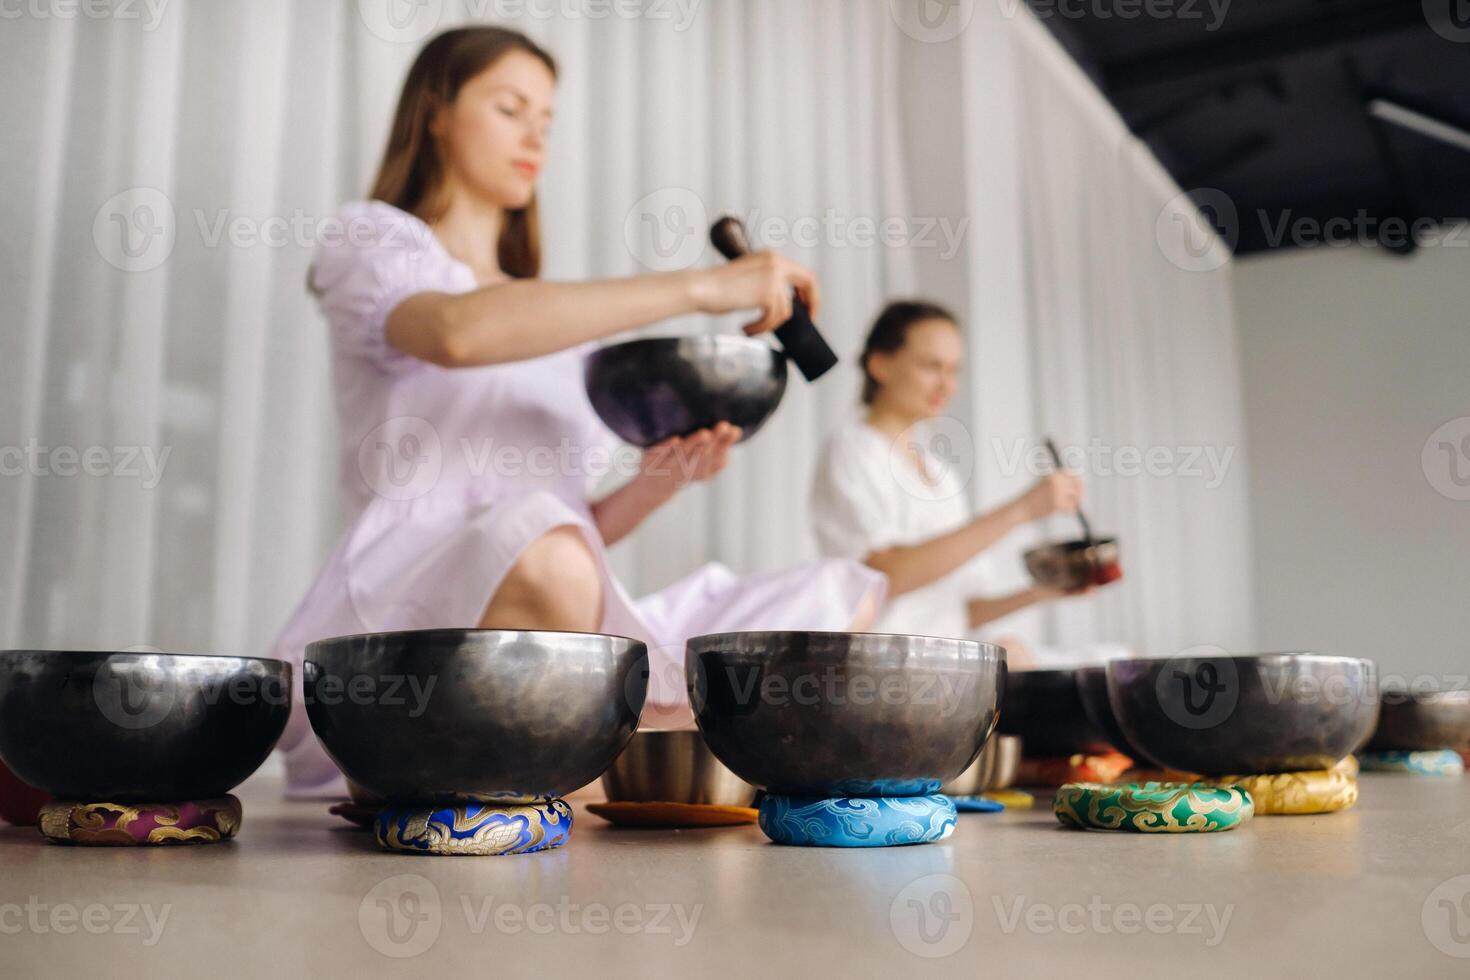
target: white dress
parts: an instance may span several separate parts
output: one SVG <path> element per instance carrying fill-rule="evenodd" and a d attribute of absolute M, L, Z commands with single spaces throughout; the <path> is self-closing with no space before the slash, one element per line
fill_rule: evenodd
<path fill-rule="evenodd" d="M 866 554 L 893 546 L 918 544 L 964 525 L 972 517 L 960 479 L 920 441 L 916 445 L 924 461 L 923 475 L 895 442 L 861 420 L 849 422 L 831 436 L 823 447 L 813 485 L 811 504 L 812 518 L 820 552 L 829 557 L 861 560 Z M 888 600 L 873 627 L 875 631 L 959 637 L 969 636 L 967 600 L 992 593 L 993 575 L 987 557 L 980 555 L 936 582 Z"/>
<path fill-rule="evenodd" d="M 594 413 L 583 387 L 583 361 L 592 344 L 530 360 L 475 368 L 444 369 L 395 350 L 385 340 L 384 325 L 391 310 L 409 295 L 427 291 L 462 293 L 477 288 L 472 269 L 452 258 L 422 220 L 381 202 L 358 202 L 339 211 L 342 234 L 323 246 L 314 263 L 312 283 L 331 328 L 334 390 L 339 421 L 341 494 L 349 525 L 270 653 L 301 668 L 306 644 L 317 639 L 360 632 L 473 626 L 524 548 L 553 528 L 570 526 L 580 531 L 600 563 L 605 605 L 601 631 L 642 639 L 650 648 L 650 682 L 645 718 L 666 727 L 692 723 L 684 682 L 683 645 L 691 635 L 742 629 L 845 630 L 865 603 L 882 601 L 887 579 L 856 561 L 824 560 L 767 574 L 742 577 L 713 562 L 657 593 L 635 600 L 611 574 L 590 508 L 588 488 L 604 474 L 617 440 Z M 297 794 L 342 789 L 341 777 L 317 744 L 299 696 L 280 746 L 285 753 L 289 787 Z"/>

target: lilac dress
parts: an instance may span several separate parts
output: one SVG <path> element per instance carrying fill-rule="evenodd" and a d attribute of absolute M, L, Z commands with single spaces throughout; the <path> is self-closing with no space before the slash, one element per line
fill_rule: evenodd
<path fill-rule="evenodd" d="M 340 437 L 340 488 L 349 523 L 336 547 L 273 647 L 271 656 L 300 665 L 309 641 L 357 632 L 474 626 L 523 549 L 551 529 L 569 526 L 580 530 L 602 567 L 604 605 L 601 631 L 643 639 L 650 647 L 650 685 L 645 721 L 666 727 L 691 721 L 683 679 L 683 643 L 692 634 L 744 629 L 846 629 L 865 599 L 881 603 L 887 586 L 884 576 L 855 561 L 829 559 L 764 575 L 741 577 L 713 562 L 657 593 L 634 600 L 611 574 L 590 509 L 588 489 L 605 470 L 618 441 L 594 414 L 583 389 L 582 366 L 591 344 L 526 361 L 472 368 L 446 369 L 406 355 L 386 343 L 385 320 L 397 303 L 418 292 L 464 293 L 478 286 L 470 268 L 450 256 L 423 221 L 383 202 L 358 202 L 340 211 L 341 234 L 325 242 L 313 266 L 312 283 L 331 329 L 334 385 Z M 303 704 L 298 703 L 282 742 L 292 792 L 335 791 L 341 779 L 311 733 Z"/>

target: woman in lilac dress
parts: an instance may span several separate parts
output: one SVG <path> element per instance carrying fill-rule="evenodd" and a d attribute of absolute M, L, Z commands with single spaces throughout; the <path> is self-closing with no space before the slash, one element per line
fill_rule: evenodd
<path fill-rule="evenodd" d="M 314 262 L 310 284 L 330 325 L 347 530 L 275 645 L 272 655 L 301 664 L 307 642 L 356 632 L 441 627 L 478 627 L 599 631 L 635 636 L 651 646 L 651 675 L 645 722 L 667 727 L 691 720 L 683 685 L 682 645 L 690 634 L 745 628 L 843 629 L 864 627 L 885 596 L 885 577 L 855 561 L 825 560 L 771 574 L 742 578 L 713 563 L 654 595 L 633 600 L 610 573 L 603 549 L 626 535 L 685 484 L 718 474 L 740 432 L 727 423 L 648 450 L 620 489 L 591 500 L 589 486 L 607 470 L 617 442 L 590 408 L 582 383 L 582 359 L 601 339 L 680 314 L 759 310 L 747 333 L 770 331 L 790 317 L 792 289 L 815 308 L 818 288 L 810 271 L 768 251 L 718 267 L 594 282 L 541 282 L 534 183 L 545 156 L 555 85 L 555 65 L 547 54 L 516 32 L 481 27 L 450 31 L 428 42 L 408 74 L 371 199 L 345 206 Z M 293 793 L 333 792 L 343 785 L 297 707 L 282 743 Z"/>

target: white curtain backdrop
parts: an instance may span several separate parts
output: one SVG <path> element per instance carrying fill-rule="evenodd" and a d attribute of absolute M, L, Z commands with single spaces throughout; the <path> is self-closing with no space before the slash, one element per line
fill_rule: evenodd
<path fill-rule="evenodd" d="M 709 218 L 733 210 L 764 241 L 818 268 L 827 304 L 820 323 L 848 364 L 815 386 L 794 379 L 778 415 L 715 483 L 686 492 L 613 553 L 635 595 L 653 589 L 713 558 L 744 572 L 779 567 L 814 555 L 806 510 L 810 471 L 823 436 L 855 410 L 858 373 L 850 359 L 885 299 L 919 293 L 956 307 L 970 335 L 968 384 L 955 405 L 975 504 L 990 504 L 1023 488 L 1036 474 L 1014 452 L 1050 432 L 1065 446 L 1210 447 L 1236 454 L 1219 487 L 1185 475 L 1093 476 L 1090 508 L 1100 529 L 1121 535 L 1128 575 L 1122 587 L 1013 623 L 1043 641 L 1119 640 L 1161 655 L 1198 642 L 1243 647 L 1251 641 L 1241 412 L 1226 259 L 1212 243 L 1180 260 L 1155 233 L 1178 190 L 1021 4 L 762 0 L 516 3 L 371 0 L 316 3 L 167 1 L 66 18 L 31 8 L 0 30 L 0 204 L 7 232 L 0 241 L 0 641 L 5 645 L 160 648 L 260 654 L 299 598 L 338 534 L 326 329 L 302 287 L 321 221 L 367 189 L 406 66 L 432 30 L 474 20 L 509 23 L 549 46 L 561 63 L 557 118 L 541 197 L 549 278 L 612 276 L 718 257 L 697 247 Z M 688 319 L 657 330 L 733 329 L 735 320 Z M 1020 534 L 1000 549 L 1018 582 Z"/>

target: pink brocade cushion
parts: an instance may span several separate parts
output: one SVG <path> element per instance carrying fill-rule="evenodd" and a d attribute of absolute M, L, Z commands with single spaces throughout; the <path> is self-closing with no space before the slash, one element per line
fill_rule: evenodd
<path fill-rule="evenodd" d="M 216 842 L 234 837 L 241 824 L 241 804 L 235 796 L 227 795 L 218 799 L 161 804 L 82 803 L 67 801 L 52 801 L 41 808 L 39 823 L 41 833 L 51 842 L 90 845 L 149 845 Z"/>

